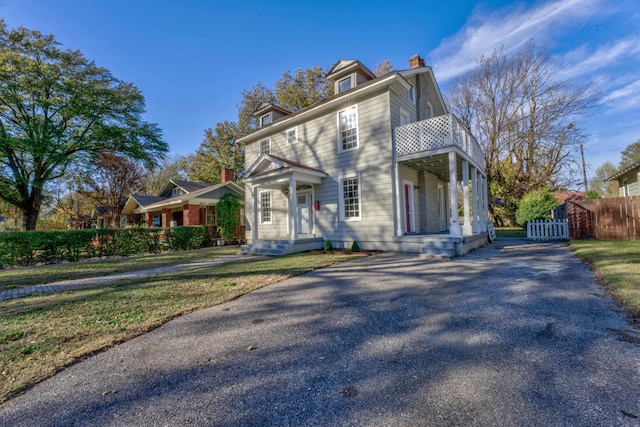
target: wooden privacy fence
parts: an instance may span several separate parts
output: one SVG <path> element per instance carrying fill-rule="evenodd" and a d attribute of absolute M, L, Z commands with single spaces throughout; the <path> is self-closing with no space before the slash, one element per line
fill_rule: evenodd
<path fill-rule="evenodd" d="M 541 220 L 529 221 L 527 224 L 527 238 L 534 240 L 564 240 L 569 239 L 569 229 L 567 220 L 562 220 L 556 219 L 554 220 Z"/>
<path fill-rule="evenodd" d="M 604 199 L 588 200 L 570 203 L 576 203 L 576 207 L 567 206 L 567 215 L 570 225 L 572 238 L 595 238 L 601 240 L 640 240 L 640 196 L 623 197 Z"/>

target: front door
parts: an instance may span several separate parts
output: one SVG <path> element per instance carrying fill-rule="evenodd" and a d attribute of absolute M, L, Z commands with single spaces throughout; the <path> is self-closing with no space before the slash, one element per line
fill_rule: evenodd
<path fill-rule="evenodd" d="M 299 234 L 311 234 L 311 193 L 297 193 L 297 229 Z"/>

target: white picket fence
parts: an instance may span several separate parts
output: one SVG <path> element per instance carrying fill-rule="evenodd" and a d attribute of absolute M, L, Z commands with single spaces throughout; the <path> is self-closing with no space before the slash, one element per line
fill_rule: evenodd
<path fill-rule="evenodd" d="M 563 220 L 543 220 L 529 221 L 527 224 L 527 238 L 534 240 L 565 240 L 569 239 L 569 229 L 567 219 Z"/>

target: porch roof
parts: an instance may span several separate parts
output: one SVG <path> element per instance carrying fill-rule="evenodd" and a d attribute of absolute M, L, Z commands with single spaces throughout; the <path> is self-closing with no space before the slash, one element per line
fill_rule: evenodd
<path fill-rule="evenodd" d="M 284 158 L 263 153 L 248 169 L 244 179 L 249 183 L 259 183 L 263 185 L 275 184 L 289 179 L 290 176 L 294 176 L 297 181 L 314 184 L 319 184 L 322 178 L 327 177 L 326 173 L 318 169 Z"/>

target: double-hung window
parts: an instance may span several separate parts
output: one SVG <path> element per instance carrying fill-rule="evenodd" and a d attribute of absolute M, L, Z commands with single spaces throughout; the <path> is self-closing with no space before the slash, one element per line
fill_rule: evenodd
<path fill-rule="evenodd" d="M 339 132 L 339 151 L 344 151 L 358 148 L 357 106 L 353 106 L 338 113 Z"/>
<path fill-rule="evenodd" d="M 271 191 L 261 191 L 260 196 L 261 224 L 270 224 L 272 221 L 272 200 L 271 195 L 272 197 Z"/>
<path fill-rule="evenodd" d="M 297 127 L 293 128 L 286 131 L 286 135 L 287 145 L 291 145 L 296 143 L 298 139 Z"/>
<path fill-rule="evenodd" d="M 260 154 L 267 153 L 265 154 L 270 154 L 271 146 L 271 142 L 270 138 L 265 138 L 267 139 L 260 140 L 259 144 Z"/>
<path fill-rule="evenodd" d="M 360 176 L 358 175 L 340 179 L 340 196 L 339 200 L 340 204 L 340 217 L 342 221 L 359 220 L 361 219 L 361 205 Z"/>
<path fill-rule="evenodd" d="M 260 125 L 261 127 L 266 126 L 271 123 L 271 113 L 261 116 L 260 121 Z"/>

